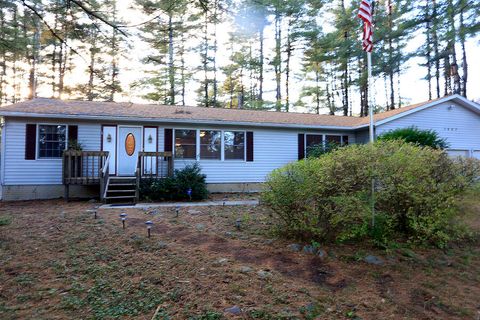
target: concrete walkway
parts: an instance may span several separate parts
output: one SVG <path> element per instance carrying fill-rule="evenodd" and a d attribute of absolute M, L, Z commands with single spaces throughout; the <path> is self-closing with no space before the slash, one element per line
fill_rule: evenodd
<path fill-rule="evenodd" d="M 138 203 L 134 205 L 125 205 L 105 204 L 99 207 L 101 209 L 122 209 L 131 208 L 144 209 L 162 207 L 168 207 L 166 208 L 175 207 L 193 207 L 216 206 L 251 206 L 259 204 L 259 200 L 233 200 L 231 201 L 214 201 L 192 202 L 175 202 L 153 203 Z"/>

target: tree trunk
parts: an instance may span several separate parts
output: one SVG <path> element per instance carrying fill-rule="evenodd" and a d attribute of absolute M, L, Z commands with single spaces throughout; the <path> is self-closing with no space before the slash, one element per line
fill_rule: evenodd
<path fill-rule="evenodd" d="M 439 44 L 437 32 L 438 25 L 437 14 L 437 5 L 436 0 L 432 0 L 432 37 L 433 47 L 435 59 L 435 68 L 436 90 L 436 97 L 440 99 L 440 65 L 439 48 Z"/>
<path fill-rule="evenodd" d="M 319 63 L 316 63 L 315 68 L 315 76 L 316 88 L 315 92 L 316 112 L 318 114 L 320 114 L 320 67 Z"/>
<path fill-rule="evenodd" d="M 287 39 L 286 50 L 287 58 L 286 56 L 285 79 L 285 112 L 289 112 L 289 90 L 290 70 L 290 62 L 292 54 L 293 49 L 292 46 L 292 41 L 290 32 L 291 24 L 290 26 L 291 20 L 289 20 L 286 37 Z"/>
<path fill-rule="evenodd" d="M 208 76 L 208 10 L 205 9 L 204 16 L 204 57 L 203 61 L 204 77 L 204 91 L 205 107 L 209 107 L 209 98 L 208 89 L 209 85 Z"/>
<path fill-rule="evenodd" d="M 2 45 L 1 50 L 1 59 L 0 64 L 1 68 L 0 75 L 0 104 L 1 106 L 4 102 L 7 103 L 6 99 L 5 86 L 6 66 L 6 51 L 4 47 Z M 5 39 L 5 18 L 4 9 L 0 7 L 0 37 L 1 39 Z"/>
<path fill-rule="evenodd" d="M 428 100 L 432 100 L 432 89 L 431 58 L 431 20 L 429 4 L 429 0 L 426 0 L 426 9 L 425 7 L 426 13 L 425 11 L 426 19 L 426 34 L 427 40 L 425 46 L 426 44 L 426 61 L 427 70 L 428 92 Z"/>
<path fill-rule="evenodd" d="M 27 98 L 32 99 L 37 97 L 38 71 L 37 69 L 39 64 L 40 52 L 40 36 L 41 30 L 39 17 L 33 16 L 34 29 L 32 49 L 32 53 L 30 58 L 31 62 L 30 64 L 29 81 L 29 94 Z"/>
<path fill-rule="evenodd" d="M 185 88 L 186 84 L 185 67 L 185 49 L 184 44 L 185 40 L 184 36 L 184 32 L 181 32 L 181 36 L 180 41 L 181 41 L 180 48 L 180 54 L 181 74 L 181 91 L 182 105 L 185 106 Z"/>
<path fill-rule="evenodd" d="M 460 81 L 460 77 L 458 71 L 458 66 L 457 61 L 455 43 L 456 45 L 456 39 L 455 16 L 455 9 L 453 5 L 452 0 L 448 0 L 448 19 L 450 26 L 450 39 L 448 39 L 449 54 L 453 55 L 452 56 L 449 73 L 451 77 L 453 77 L 454 84 L 453 89 L 453 94 L 461 94 Z"/>
<path fill-rule="evenodd" d="M 174 60 L 174 56 L 173 33 L 173 14 L 170 10 L 168 17 L 168 50 L 169 60 L 168 65 L 169 87 L 169 104 L 174 106 L 175 102 L 175 79 Z"/>
<path fill-rule="evenodd" d="M 216 107 L 218 106 L 217 103 L 218 88 L 217 81 L 217 62 L 216 62 L 218 46 L 217 32 L 218 14 L 218 0 L 215 0 L 214 5 L 214 31 L 213 38 L 214 36 L 213 53 L 212 61 L 213 63 L 213 106 Z"/>
<path fill-rule="evenodd" d="M 264 69 L 263 64 L 264 66 L 264 28 L 263 25 L 260 29 L 259 34 L 260 49 L 259 66 L 259 90 L 258 99 L 263 105 L 263 95 Z"/>
<path fill-rule="evenodd" d="M 467 98 L 467 88 L 468 68 L 467 59 L 465 45 L 465 36 L 464 15 L 464 11 L 465 7 L 462 7 L 460 13 L 460 37 L 462 52 L 462 68 L 463 72 L 462 77 L 462 90 L 461 94 L 466 98 Z"/>
<path fill-rule="evenodd" d="M 87 87 L 87 100 L 89 101 L 93 101 L 94 97 L 94 76 L 96 53 L 95 54 L 96 48 L 94 43 L 92 47 L 90 50 L 90 54 L 89 75 L 89 79 Z"/>
<path fill-rule="evenodd" d="M 387 109 L 387 110 L 391 110 L 395 109 L 395 101 L 394 82 L 393 49 L 393 42 L 392 38 L 393 30 L 392 5 L 391 0 L 388 0 L 388 36 L 388 47 L 389 67 L 389 71 L 390 93 L 390 105 Z"/>
<path fill-rule="evenodd" d="M 281 83 L 281 20 L 281 16 L 277 8 L 275 11 L 275 44 L 276 42 L 275 51 L 274 66 L 276 86 L 276 111 L 281 111 L 282 107 Z"/>

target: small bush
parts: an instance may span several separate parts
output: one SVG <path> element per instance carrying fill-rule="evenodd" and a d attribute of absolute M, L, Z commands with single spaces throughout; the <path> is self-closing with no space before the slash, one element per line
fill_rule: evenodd
<path fill-rule="evenodd" d="M 409 127 L 407 128 L 403 128 L 392 130 L 381 135 L 377 138 L 379 141 L 402 140 L 406 142 L 416 144 L 420 146 L 429 147 L 436 149 L 446 149 L 449 145 L 445 139 L 439 137 L 436 131 L 432 130 L 422 130 L 415 127 Z"/>
<path fill-rule="evenodd" d="M 456 229 L 453 222 L 458 214 L 455 201 L 460 193 L 471 185 L 474 176 L 480 174 L 473 163 L 467 166 L 450 159 L 443 151 L 414 145 L 398 141 L 380 141 L 373 145 L 353 145 L 333 151 L 318 158 L 309 159 L 290 164 L 271 173 L 267 180 L 263 200 L 280 219 L 279 230 L 289 236 L 306 240 L 341 241 L 369 237 L 379 244 L 384 244 L 402 237 L 414 242 L 432 242 L 440 246 L 444 245 L 455 236 Z M 370 194 L 372 177 L 375 177 L 375 201 L 376 221 L 375 228 L 370 228 L 371 214 L 371 199 Z"/>
<path fill-rule="evenodd" d="M 206 176 L 201 173 L 201 169 L 197 162 L 194 164 L 185 166 L 184 168 L 175 170 L 174 176 L 158 180 L 154 179 L 148 179 L 142 180 L 140 187 L 140 194 L 143 199 L 159 201 L 186 200 L 190 200 L 190 196 L 186 193 L 191 189 L 191 200 L 198 200 L 206 199 L 208 196 L 208 191 L 206 187 Z"/>
<path fill-rule="evenodd" d="M 340 147 L 340 144 L 335 142 L 325 142 L 325 144 L 319 144 L 311 146 L 307 148 L 307 157 L 310 157 L 317 158 L 324 154 L 328 153 L 337 149 Z"/>

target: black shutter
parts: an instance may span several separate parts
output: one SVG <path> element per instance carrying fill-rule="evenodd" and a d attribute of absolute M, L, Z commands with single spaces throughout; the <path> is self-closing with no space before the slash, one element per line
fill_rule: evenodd
<path fill-rule="evenodd" d="M 78 141 L 78 126 L 76 125 L 69 125 L 68 128 L 68 140 L 69 144 L 73 141 L 79 142 Z"/>
<path fill-rule="evenodd" d="M 36 124 L 26 124 L 25 146 L 25 160 L 35 160 L 36 156 Z"/>
<path fill-rule="evenodd" d="M 304 159 L 305 157 L 305 135 L 303 134 L 298 134 L 298 160 Z"/>
<path fill-rule="evenodd" d="M 247 132 L 246 141 L 246 161 L 250 162 L 254 161 L 254 141 L 253 132 Z"/>
<path fill-rule="evenodd" d="M 167 152 L 172 152 L 173 150 L 173 129 L 164 129 L 164 151 Z"/>

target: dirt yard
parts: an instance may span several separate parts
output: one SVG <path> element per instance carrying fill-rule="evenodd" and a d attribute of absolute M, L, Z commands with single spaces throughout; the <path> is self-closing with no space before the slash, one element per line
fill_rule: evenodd
<path fill-rule="evenodd" d="M 117 209 L 98 210 L 96 220 L 92 211 L 99 204 L 88 202 L 66 202 L 58 201 L 0 203 L 0 319 L 94 319 L 117 318 L 146 319 L 324 319 L 480 319 L 480 247 L 479 242 L 459 245 L 449 250 L 425 249 L 412 251 L 407 249 L 384 251 L 364 245 L 321 246 L 323 256 L 294 250 L 293 242 L 276 238 L 271 232 L 271 219 L 264 207 L 214 207 L 182 208 L 177 218 L 174 209 L 125 210 Z M 369 254 L 383 261 L 382 265 L 367 263 L 364 259 Z M 146 220 L 153 220 L 152 237 L 147 239 Z M 126 227 L 124 231 L 118 214 L 127 212 Z M 476 205 L 476 214 L 480 215 L 480 206 Z M 240 230 L 235 226 L 238 218 L 240 222 Z"/>

